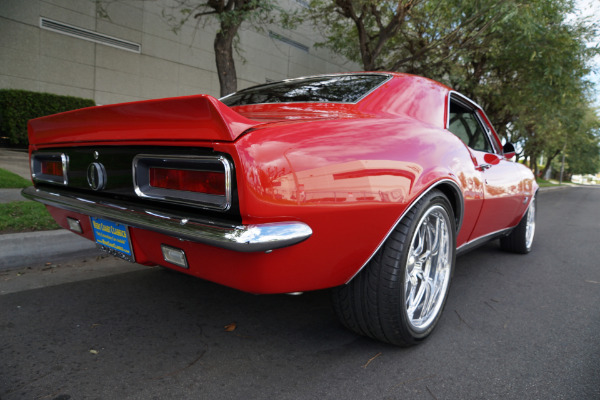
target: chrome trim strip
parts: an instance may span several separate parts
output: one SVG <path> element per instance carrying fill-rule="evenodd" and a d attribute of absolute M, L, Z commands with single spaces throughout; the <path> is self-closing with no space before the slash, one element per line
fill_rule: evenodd
<path fill-rule="evenodd" d="M 508 234 L 516 225 L 515 226 L 508 228 L 503 229 L 484 235 L 465 243 L 457 248 L 456 255 L 458 256 L 464 254 L 473 249 L 487 242 L 504 235 Z"/>
<path fill-rule="evenodd" d="M 412 208 L 422 198 L 428 193 L 442 184 L 449 183 L 451 184 L 455 191 L 460 197 L 459 204 L 456 205 L 459 209 L 460 216 L 455 215 L 456 229 L 456 235 L 460 230 L 462 223 L 464 211 L 464 202 L 461 190 L 455 182 L 449 179 L 444 179 L 437 182 L 427 189 L 412 202 L 395 222 L 391 228 L 371 255 L 356 273 L 344 283 L 348 283 L 361 272 L 376 254 L 387 240 L 398 224 Z"/>
<path fill-rule="evenodd" d="M 469 108 L 482 110 L 482 107 L 478 104 L 466 96 L 454 90 L 450 90 L 448 94 L 448 102 L 447 100 L 448 114 L 446 124 L 446 129 L 448 129 L 450 120 L 449 112 L 450 108 L 451 98 L 453 95 L 459 98 L 456 100 Z"/>
<path fill-rule="evenodd" d="M 22 190 L 23 197 L 52 206 L 96 217 L 104 218 L 130 226 L 150 230 L 182 239 L 206 244 L 230 250 L 242 252 L 264 252 L 297 244 L 309 238 L 312 234 L 312 229 L 306 224 L 296 221 L 246 225 L 228 225 L 205 221 L 188 216 L 162 212 L 158 210 L 150 210 L 137 206 L 113 204 L 97 197 L 86 195 L 85 199 L 73 194 L 62 193 L 31 187 Z"/>
<path fill-rule="evenodd" d="M 137 154 L 132 161 L 132 168 L 134 191 L 140 197 L 172 203 L 174 202 L 178 203 L 223 211 L 227 211 L 231 207 L 232 197 L 232 174 L 233 168 L 229 160 L 222 156 L 192 156 L 149 154 Z M 203 166 L 212 162 L 219 162 L 222 166 L 224 171 L 225 185 L 225 196 L 182 191 L 168 189 L 152 188 L 147 183 L 142 185 L 141 181 L 148 180 L 148 169 L 153 166 L 163 168 L 182 169 L 204 171 Z M 140 164 L 144 164 L 146 168 L 142 168 Z M 170 166 L 169 163 L 177 165 Z"/>

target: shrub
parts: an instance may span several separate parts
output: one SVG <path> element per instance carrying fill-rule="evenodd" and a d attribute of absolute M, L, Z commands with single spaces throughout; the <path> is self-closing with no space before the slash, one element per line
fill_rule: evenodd
<path fill-rule="evenodd" d="M 20 90 L 12 90 L 0 89 L 0 136 L 5 141 L 13 145 L 22 146 L 27 146 L 28 142 L 27 131 L 27 121 L 30 119 L 86 107 L 95 106 L 94 100 L 75 97 L 58 95 Z"/>

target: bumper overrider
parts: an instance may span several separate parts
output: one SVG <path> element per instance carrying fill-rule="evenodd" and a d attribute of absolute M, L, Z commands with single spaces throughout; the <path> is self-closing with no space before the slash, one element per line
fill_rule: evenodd
<path fill-rule="evenodd" d="M 112 203 L 102 198 L 96 198 L 87 195 L 83 198 L 75 194 L 41 188 L 30 187 L 23 189 L 22 195 L 27 198 L 47 205 L 83 214 L 93 217 L 104 218 L 120 223 L 139 228 L 153 231 L 178 238 L 241 252 L 263 252 L 290 246 L 301 242 L 309 238 L 312 234 L 311 228 L 304 223 L 295 221 L 244 225 L 231 225 L 217 224 L 209 221 L 194 219 L 193 217 L 160 211 L 137 206 Z"/>

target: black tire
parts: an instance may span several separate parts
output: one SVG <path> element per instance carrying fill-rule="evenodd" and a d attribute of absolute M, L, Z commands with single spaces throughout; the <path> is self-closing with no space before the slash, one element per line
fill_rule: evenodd
<path fill-rule="evenodd" d="M 445 304 L 455 263 L 456 243 L 455 223 L 452 208 L 446 196 L 438 190 L 432 190 L 417 202 L 400 221 L 386 241 L 376 254 L 360 273 L 348 284 L 332 289 L 332 297 L 334 310 L 341 323 L 349 329 L 359 334 L 396 345 L 407 346 L 415 345 L 429 336 L 436 326 Z M 440 280 L 437 295 L 429 302 L 424 301 L 422 307 L 407 307 L 408 295 L 426 292 L 433 286 L 422 284 L 434 269 L 439 272 L 435 281 Z M 418 242 L 425 248 L 433 248 L 428 258 L 424 252 L 417 258 Z M 435 251 L 435 239 L 432 228 L 438 232 L 438 247 Z M 424 318 L 415 318 L 418 312 Z"/>
<path fill-rule="evenodd" d="M 509 235 L 500 238 L 500 247 L 506 251 L 521 254 L 526 254 L 530 252 L 532 247 L 535 231 L 536 210 L 537 201 L 535 195 L 529 206 L 527 211 L 517 226 L 513 229 Z"/>

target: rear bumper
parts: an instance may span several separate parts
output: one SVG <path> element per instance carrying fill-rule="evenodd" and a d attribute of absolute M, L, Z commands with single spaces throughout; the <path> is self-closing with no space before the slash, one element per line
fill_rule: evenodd
<path fill-rule="evenodd" d="M 104 218 L 135 227 L 149 230 L 182 239 L 193 241 L 240 252 L 263 252 L 294 245 L 308 239 L 312 234 L 311 227 L 301 222 L 281 222 L 247 225 L 225 225 L 215 224 L 209 221 L 202 221 L 189 216 L 169 213 L 154 209 L 146 209 L 142 207 L 110 203 L 104 199 L 87 197 L 82 198 L 75 195 L 57 191 L 29 187 L 22 190 L 22 195 L 26 198 L 59 208 L 95 217 Z"/>

